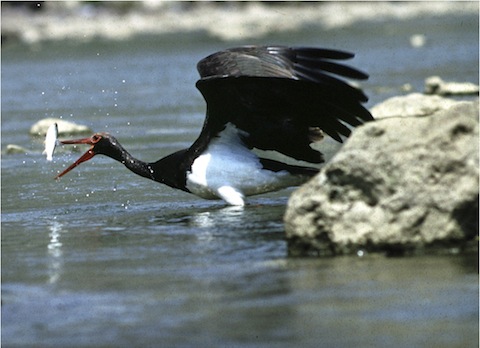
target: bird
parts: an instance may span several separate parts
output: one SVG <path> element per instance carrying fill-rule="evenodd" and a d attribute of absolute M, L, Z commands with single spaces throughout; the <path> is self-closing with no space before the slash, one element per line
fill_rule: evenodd
<path fill-rule="evenodd" d="M 340 143 L 351 134 L 351 128 L 374 119 L 363 104 L 369 100 L 362 89 L 350 83 L 347 79 L 366 80 L 369 76 L 365 73 L 341 62 L 355 57 L 353 53 L 340 50 L 315 47 L 294 47 L 278 45 L 250 45 L 221 50 L 198 61 L 197 68 L 200 78 L 195 85 L 206 101 L 206 117 L 198 137 L 189 148 L 177 151 L 155 162 L 145 162 L 134 157 L 110 133 L 96 133 L 87 138 L 60 141 L 61 145 L 72 144 L 89 144 L 89 150 L 70 166 L 55 177 L 60 178 L 80 164 L 99 154 L 105 155 L 121 163 L 135 174 L 206 199 L 223 199 L 228 205 L 244 206 L 247 197 L 303 184 L 319 172 L 318 164 L 325 162 L 322 153 L 310 146 L 327 135 Z M 288 164 L 283 161 L 260 157 L 255 150 L 275 151 L 296 160 L 295 164 Z M 301 166 L 299 161 L 308 162 Z"/>

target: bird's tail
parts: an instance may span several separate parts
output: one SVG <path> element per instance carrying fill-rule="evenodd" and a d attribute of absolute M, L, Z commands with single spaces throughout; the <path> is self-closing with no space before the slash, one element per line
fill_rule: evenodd
<path fill-rule="evenodd" d="M 265 169 L 277 172 L 285 170 L 286 171 L 293 175 L 300 175 L 310 177 L 314 176 L 319 172 L 319 168 L 300 166 L 294 165 L 290 165 L 285 163 L 269 159 L 260 158 L 260 162 Z"/>

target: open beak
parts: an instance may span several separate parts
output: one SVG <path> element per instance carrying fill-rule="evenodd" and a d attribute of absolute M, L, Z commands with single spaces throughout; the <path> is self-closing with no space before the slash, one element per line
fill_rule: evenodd
<path fill-rule="evenodd" d="M 91 145 L 90 149 L 85 153 L 71 165 L 62 172 L 55 177 L 55 179 L 58 179 L 63 176 L 82 163 L 87 161 L 94 157 L 96 154 L 94 150 L 95 145 L 96 141 L 93 141 L 93 137 L 89 137 L 89 138 L 78 139 L 74 140 L 64 140 L 59 142 L 62 144 L 87 144 Z"/>

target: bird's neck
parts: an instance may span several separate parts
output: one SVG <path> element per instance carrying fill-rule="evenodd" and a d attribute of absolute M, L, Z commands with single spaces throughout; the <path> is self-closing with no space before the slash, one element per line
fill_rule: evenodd
<path fill-rule="evenodd" d="M 122 163 L 130 170 L 136 174 L 149 179 L 155 180 L 153 174 L 153 170 L 149 163 L 140 160 L 134 157 L 127 151 L 121 146 L 115 154 L 111 154 L 110 157 Z"/>
<path fill-rule="evenodd" d="M 136 174 L 141 176 L 167 185 L 176 188 L 189 192 L 186 186 L 185 172 L 191 163 L 185 161 L 187 150 L 178 151 L 156 162 L 148 163 L 140 160 L 134 157 L 119 144 L 118 143 L 115 153 L 110 153 L 108 156 L 122 163 L 130 170 Z"/>

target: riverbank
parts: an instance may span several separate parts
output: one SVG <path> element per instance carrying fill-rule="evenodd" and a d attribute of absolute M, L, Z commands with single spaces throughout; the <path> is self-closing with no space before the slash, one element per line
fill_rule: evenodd
<path fill-rule="evenodd" d="M 97 38 L 116 40 L 128 39 L 140 35 L 155 35 L 192 32 L 203 32 L 207 35 L 223 41 L 260 38 L 269 34 L 301 30 L 307 27 L 316 26 L 328 31 L 343 28 L 367 21 L 384 22 L 394 20 L 420 19 L 426 16 L 437 16 L 478 14 L 479 9 L 478 2 L 372 2 L 368 3 L 340 2 L 301 3 L 291 2 L 269 4 L 254 2 L 230 2 L 222 3 L 200 2 L 139 1 L 129 2 L 96 2 L 67 1 L 63 2 L 41 2 L 33 7 L 21 6 L 2 1 L 2 43 L 20 42 L 31 44 L 55 40 L 69 40 L 90 41 Z"/>

